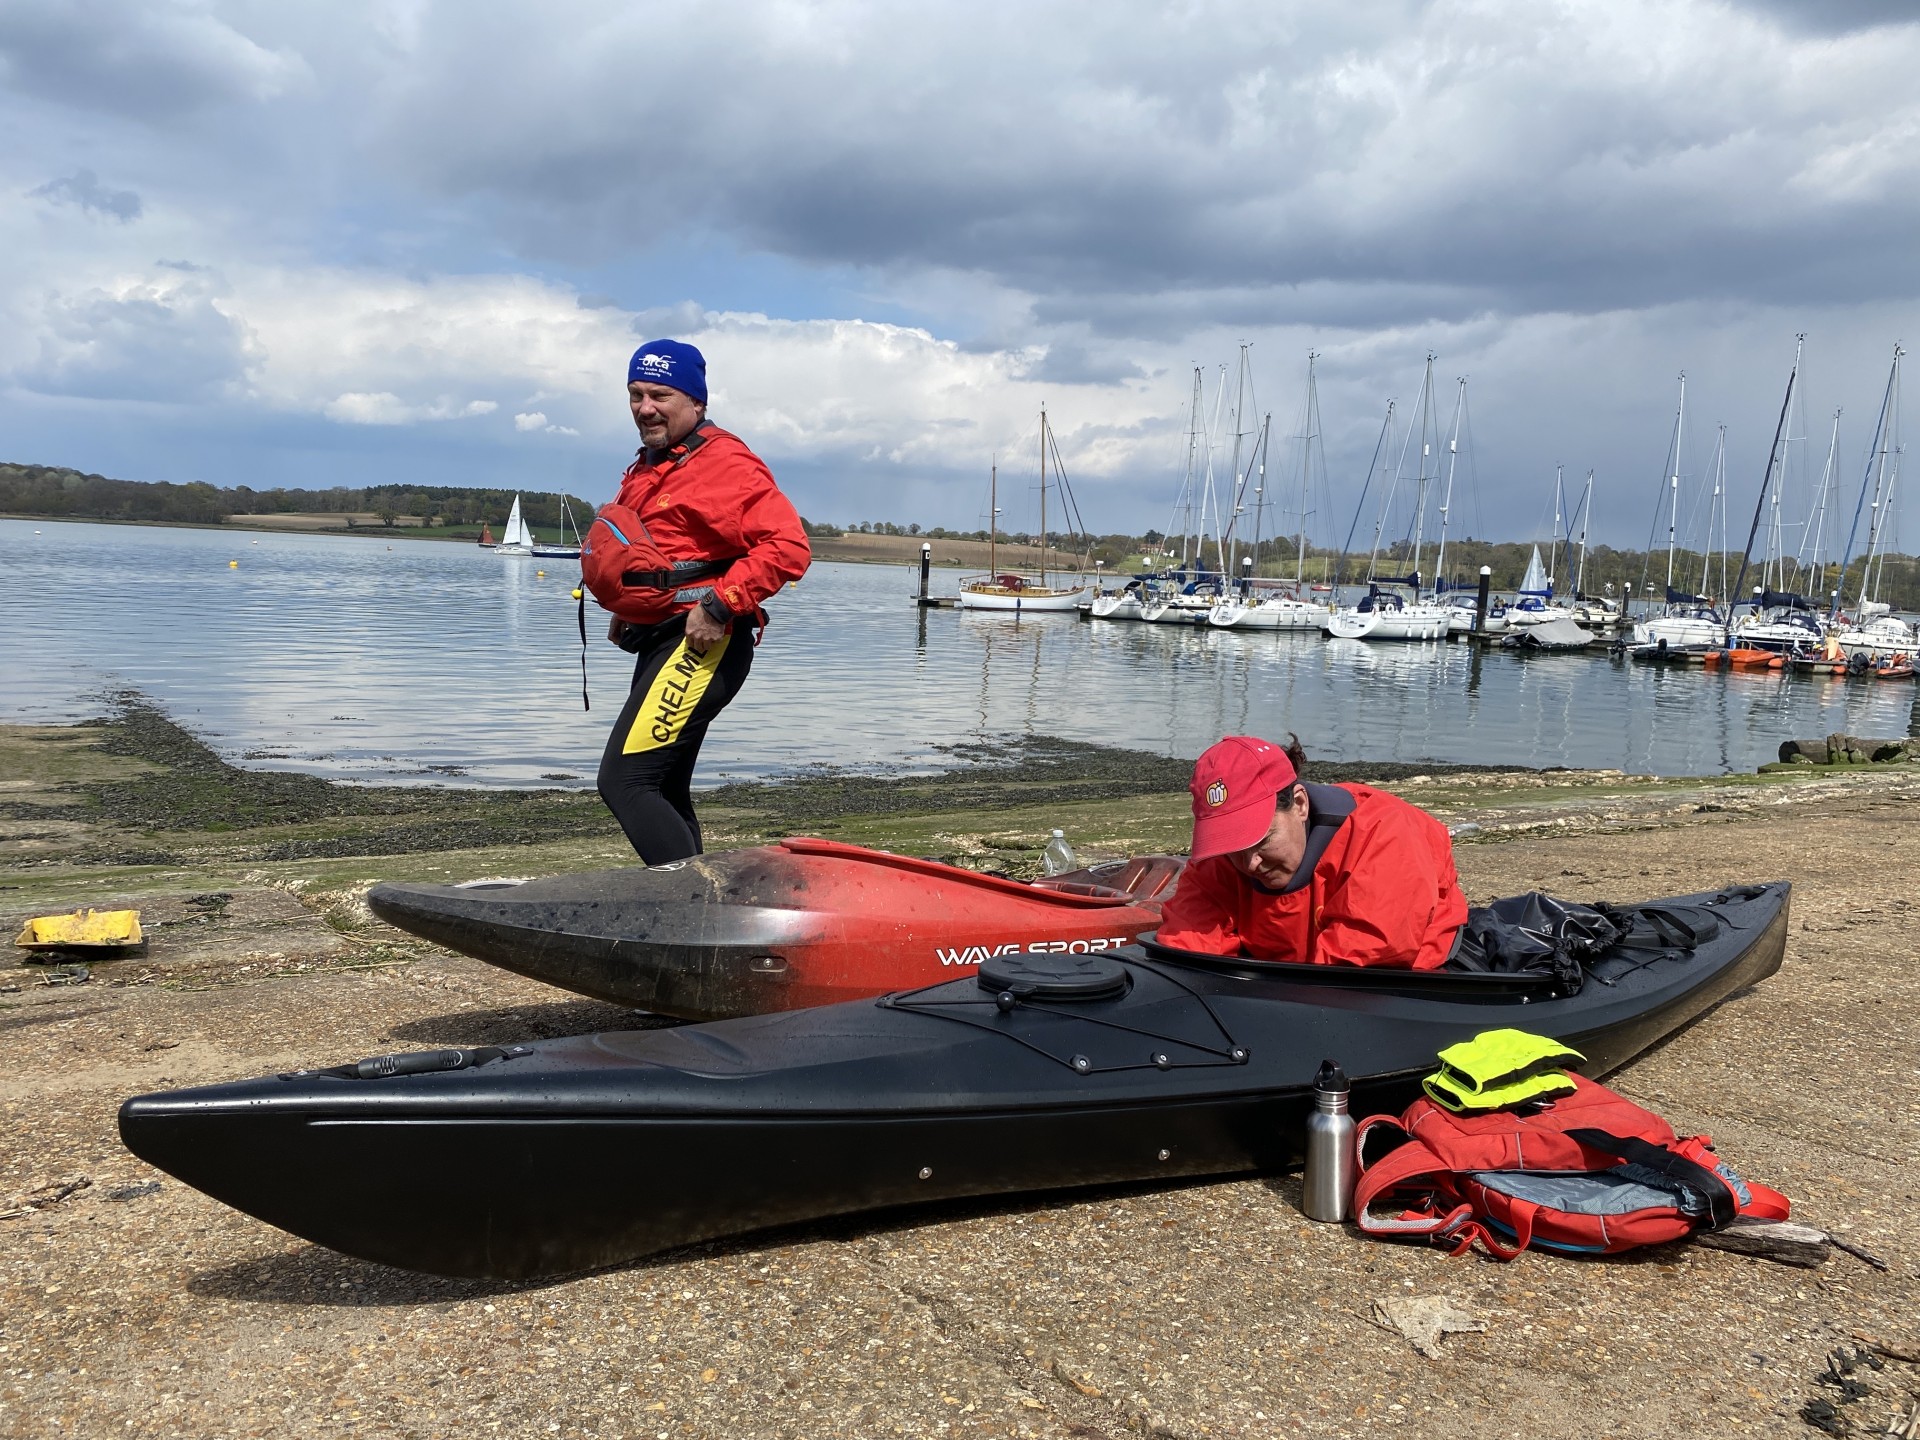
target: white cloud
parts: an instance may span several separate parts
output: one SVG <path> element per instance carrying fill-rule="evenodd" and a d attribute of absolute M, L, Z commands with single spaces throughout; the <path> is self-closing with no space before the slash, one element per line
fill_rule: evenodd
<path fill-rule="evenodd" d="M 464 402 L 447 399 L 424 405 L 408 404 L 390 392 L 347 392 L 321 405 L 321 411 L 329 418 L 346 424 L 367 425 L 405 425 L 425 421 L 438 421 L 482 416 L 492 413 L 497 407 L 496 402 L 481 400 Z"/>
<path fill-rule="evenodd" d="M 516 430 L 523 432 L 538 431 L 548 428 L 548 420 L 543 412 L 516 413 L 514 420 Z"/>

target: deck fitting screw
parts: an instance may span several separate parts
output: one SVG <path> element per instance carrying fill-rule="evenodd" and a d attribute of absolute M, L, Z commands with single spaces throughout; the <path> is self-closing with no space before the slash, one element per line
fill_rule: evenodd
<path fill-rule="evenodd" d="M 1158 1151 L 1158 1160 L 1164 1162 L 1170 1159 L 1171 1150 L 1163 1148 Z"/>
<path fill-rule="evenodd" d="M 933 1173 L 931 1167 L 922 1167 L 918 1173 L 918 1178 L 923 1181 L 930 1179 Z"/>
<path fill-rule="evenodd" d="M 1244 1047 L 1236 1047 L 1230 1051 L 1230 1057 L 1235 1064 L 1245 1063 L 1249 1057 L 1249 1053 Z"/>
<path fill-rule="evenodd" d="M 1165 1052 L 1155 1052 L 1152 1057 L 1152 1063 L 1157 1067 L 1164 1070 L 1170 1067 L 1170 1058 Z"/>
<path fill-rule="evenodd" d="M 1087 1073 L 1091 1067 L 1090 1059 L 1083 1055 L 1075 1055 L 1071 1061 L 1072 1068 L 1081 1073 Z"/>

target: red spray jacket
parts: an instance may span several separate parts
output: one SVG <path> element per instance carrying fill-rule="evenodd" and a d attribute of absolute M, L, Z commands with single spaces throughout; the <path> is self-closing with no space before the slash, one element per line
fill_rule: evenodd
<path fill-rule="evenodd" d="M 1434 968 L 1445 962 L 1468 907 L 1458 884 L 1447 829 L 1433 817 L 1392 795 L 1361 785 L 1309 786 L 1309 879 L 1283 891 L 1267 891 L 1240 874 L 1225 856 L 1189 863 L 1163 912 L 1159 942 L 1196 952 L 1295 962 Z M 1331 828 L 1331 834 L 1317 838 L 1314 831 Z"/>
<path fill-rule="evenodd" d="M 797 512 L 777 486 L 767 466 L 736 436 L 706 423 L 680 444 L 659 456 L 643 451 L 626 472 L 616 498 L 641 516 L 652 539 L 669 560 L 734 559 L 728 569 L 710 582 L 722 603 L 737 616 L 751 615 L 785 583 L 803 576 L 811 560 L 810 546 Z M 674 613 L 691 608 L 691 603 L 680 603 Z"/>

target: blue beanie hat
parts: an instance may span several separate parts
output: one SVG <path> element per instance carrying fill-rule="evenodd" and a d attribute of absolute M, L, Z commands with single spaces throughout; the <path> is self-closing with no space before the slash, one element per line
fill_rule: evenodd
<path fill-rule="evenodd" d="M 669 339 L 660 339 L 644 343 L 631 357 L 629 368 L 629 384 L 640 382 L 664 385 L 680 391 L 704 406 L 707 402 L 706 363 L 701 352 L 692 345 Z"/>

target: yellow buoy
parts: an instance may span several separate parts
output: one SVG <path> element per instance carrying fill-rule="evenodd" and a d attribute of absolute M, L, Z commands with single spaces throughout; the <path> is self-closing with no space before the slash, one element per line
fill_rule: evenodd
<path fill-rule="evenodd" d="M 582 591 L 580 588 L 576 588 L 571 591 L 571 598 L 578 600 L 582 598 Z"/>
<path fill-rule="evenodd" d="M 536 570 L 536 578 L 545 578 L 546 572 L 543 570 Z"/>
<path fill-rule="evenodd" d="M 229 569 L 238 569 L 238 560 L 229 560 Z"/>

